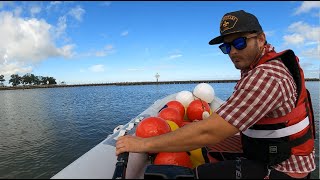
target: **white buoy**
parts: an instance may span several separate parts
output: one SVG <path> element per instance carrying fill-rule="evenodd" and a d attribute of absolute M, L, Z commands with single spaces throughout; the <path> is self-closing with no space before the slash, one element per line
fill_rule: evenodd
<path fill-rule="evenodd" d="M 210 107 L 212 111 L 216 111 L 224 102 L 224 101 L 216 97 L 217 98 L 213 98 L 215 99 L 211 102 Z"/>
<path fill-rule="evenodd" d="M 202 100 L 208 102 L 206 103 L 211 103 L 213 101 L 215 94 L 213 87 L 210 84 L 206 83 L 201 83 L 199 84 L 194 88 L 193 93 L 196 97 L 197 98 L 201 99 Z"/>
<path fill-rule="evenodd" d="M 205 111 L 202 113 L 202 119 L 205 119 L 209 117 L 210 116 L 209 112 Z"/>
<path fill-rule="evenodd" d="M 180 102 L 185 108 L 188 107 L 189 104 L 194 100 L 194 96 L 193 96 L 192 92 L 188 91 L 183 91 L 179 92 L 176 96 L 176 100 Z"/>

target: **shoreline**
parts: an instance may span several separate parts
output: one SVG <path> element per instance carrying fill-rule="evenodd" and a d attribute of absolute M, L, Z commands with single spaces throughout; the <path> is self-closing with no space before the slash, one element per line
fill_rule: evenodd
<path fill-rule="evenodd" d="M 3 90 L 11 90 L 28 89 L 47 88 L 53 88 L 72 87 L 91 86 L 118 86 L 137 85 L 146 85 L 175 84 L 186 84 L 205 83 L 234 83 L 238 81 L 239 80 L 190 80 L 188 81 L 157 81 L 159 82 L 153 81 L 133 82 L 125 82 L 105 83 L 100 83 L 84 84 L 80 84 L 62 85 L 64 84 L 56 85 L 29 85 L 11 86 L 0 87 L 0 91 Z M 320 79 L 314 78 L 308 78 L 310 79 L 305 79 L 306 82 L 311 81 L 320 81 Z"/>

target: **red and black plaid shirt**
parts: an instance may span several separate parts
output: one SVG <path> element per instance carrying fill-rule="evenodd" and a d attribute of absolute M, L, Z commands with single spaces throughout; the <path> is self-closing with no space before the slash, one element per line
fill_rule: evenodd
<path fill-rule="evenodd" d="M 295 107 L 296 98 L 297 98 L 296 86 L 290 72 L 280 60 L 272 60 L 258 66 L 248 71 L 241 71 L 241 78 L 236 85 L 233 93 L 229 99 L 216 110 L 216 113 L 241 131 L 245 130 L 253 125 L 263 117 L 269 117 L 274 118 L 286 115 L 288 113 Z M 305 173 L 315 170 L 315 151 L 306 156 L 300 156 L 292 155 L 289 159 L 273 167 L 279 171 L 294 173 Z"/>

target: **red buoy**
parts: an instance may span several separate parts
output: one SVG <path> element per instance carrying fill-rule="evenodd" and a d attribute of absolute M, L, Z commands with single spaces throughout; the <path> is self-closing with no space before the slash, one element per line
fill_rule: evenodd
<path fill-rule="evenodd" d="M 186 114 L 187 114 L 188 119 L 192 121 L 197 120 L 202 120 L 202 115 L 204 111 L 208 111 L 206 112 L 210 113 L 210 107 L 208 103 L 202 100 L 198 99 L 193 101 L 192 101 L 187 108 Z"/>
<path fill-rule="evenodd" d="M 160 117 L 164 119 L 165 120 L 169 120 L 175 122 L 180 128 L 181 126 L 183 121 L 183 117 L 180 115 L 179 111 L 173 108 L 168 107 L 163 109 L 158 113 L 158 117 Z"/>
<path fill-rule="evenodd" d="M 137 125 L 136 132 L 136 136 L 144 138 L 156 136 L 170 132 L 171 132 L 171 129 L 167 122 L 163 119 L 159 117 L 149 117 L 144 119 Z"/>
<path fill-rule="evenodd" d="M 182 118 L 183 117 L 184 119 L 185 113 L 185 108 L 179 101 L 173 100 L 171 101 L 170 101 L 166 104 L 169 108 L 173 108 L 179 111 L 179 112 Z"/>
<path fill-rule="evenodd" d="M 154 159 L 154 164 L 159 165 L 174 165 L 181 166 L 185 167 L 192 168 L 192 163 L 190 158 L 187 152 L 159 152 L 156 156 L 155 161 Z"/>

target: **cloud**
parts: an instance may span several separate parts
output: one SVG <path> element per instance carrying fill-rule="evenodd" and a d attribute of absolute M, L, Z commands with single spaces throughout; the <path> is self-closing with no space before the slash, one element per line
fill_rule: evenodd
<path fill-rule="evenodd" d="M 320 68 L 319 64 L 318 66 L 314 64 L 310 63 L 301 63 L 301 66 L 304 71 L 305 77 L 308 78 L 319 78 L 320 76 Z"/>
<path fill-rule="evenodd" d="M 73 51 L 73 50 L 75 46 L 74 44 L 70 44 L 66 45 L 58 49 L 58 53 L 64 57 L 67 58 L 72 58 L 75 54 Z"/>
<path fill-rule="evenodd" d="M 310 58 L 320 59 L 320 40 L 319 42 L 320 36 L 320 26 L 312 26 L 307 23 L 300 21 L 298 22 L 292 23 L 288 28 L 289 33 L 292 33 L 287 35 L 283 36 L 285 46 L 286 45 L 293 45 L 298 47 L 303 48 L 301 54 L 302 56 Z"/>
<path fill-rule="evenodd" d="M 121 33 L 121 36 L 126 36 L 130 33 L 127 31 L 125 31 Z"/>
<path fill-rule="evenodd" d="M 317 47 L 313 48 L 309 48 L 306 50 L 302 51 L 302 54 L 301 52 L 302 56 L 303 56 L 315 59 L 320 60 L 320 44 L 318 43 Z"/>
<path fill-rule="evenodd" d="M 318 42 L 319 44 L 320 34 L 320 26 L 312 26 L 304 22 L 300 21 L 292 24 L 288 27 L 288 31 L 292 34 L 286 35 L 283 37 L 285 45 L 286 44 L 303 46 L 305 41 L 312 42 Z"/>
<path fill-rule="evenodd" d="M 70 40 L 66 37 L 66 30 L 68 26 L 67 21 L 68 23 L 69 18 L 71 17 L 75 19 L 80 22 L 82 21 L 85 10 L 83 9 L 79 6 L 77 6 L 68 11 L 66 14 L 62 15 L 58 18 L 58 21 L 56 26 L 52 28 L 54 32 L 55 33 L 53 33 L 56 39 L 60 38 L 64 38 L 64 39 L 66 42 Z M 54 6 L 54 7 L 58 7 L 56 6 L 61 3 L 58 2 L 54 3 L 51 2 L 47 7 L 48 12 L 50 12 L 50 8 Z"/>
<path fill-rule="evenodd" d="M 320 77 L 320 73 L 319 69 L 314 69 L 310 70 L 305 70 L 306 77 L 309 78 L 319 78 Z"/>
<path fill-rule="evenodd" d="M 111 1 L 104 1 L 104 2 L 100 4 L 103 6 L 107 6 L 107 7 L 111 5 Z"/>
<path fill-rule="evenodd" d="M 72 17 L 79 21 L 82 21 L 82 17 L 85 12 L 86 11 L 79 6 L 76 7 L 71 9 L 68 14 Z"/>
<path fill-rule="evenodd" d="M 54 9 L 58 7 L 59 5 L 63 3 L 64 2 L 58 1 L 51 1 L 45 8 L 49 13 L 51 9 L 54 8 Z"/>
<path fill-rule="evenodd" d="M 182 57 L 182 54 L 172 54 L 174 55 L 170 55 L 169 58 L 170 59 L 174 59 Z"/>
<path fill-rule="evenodd" d="M 312 26 L 304 22 L 300 21 L 298 22 L 296 22 L 290 25 L 288 29 L 292 32 L 301 34 L 302 35 L 308 40 L 312 40 L 316 41 L 319 40 L 320 36 L 320 26 Z"/>
<path fill-rule="evenodd" d="M 24 74 L 32 72 L 32 68 L 33 67 L 29 66 L 22 67 L 20 63 L 12 63 L 10 64 L 6 64 L 0 65 L 0 70 L 1 74 L 7 77 L 8 77 L 13 74 Z"/>
<path fill-rule="evenodd" d="M 91 56 L 100 57 L 104 57 L 109 55 L 115 52 L 115 47 L 114 49 L 113 45 L 106 45 L 105 47 L 100 50 L 90 50 L 87 52 L 85 52 L 77 54 L 78 57 L 93 57 Z"/>
<path fill-rule="evenodd" d="M 96 65 L 94 65 L 88 68 L 90 71 L 95 73 L 100 72 L 104 72 L 105 70 L 104 65 L 100 64 Z"/>
<path fill-rule="evenodd" d="M 301 6 L 297 8 L 295 12 L 293 13 L 296 15 L 303 13 L 306 13 L 312 10 L 313 9 L 315 9 L 320 8 L 320 2 L 318 1 L 305 1 L 303 2 L 302 2 Z"/>
<path fill-rule="evenodd" d="M 305 69 L 309 69 L 314 67 L 314 64 L 313 63 L 305 62 L 304 63 L 300 63 L 301 67 L 303 67 Z"/>
<path fill-rule="evenodd" d="M 23 10 L 22 11 L 22 7 L 16 7 L 13 11 L 14 15 L 18 17 L 19 16 L 20 16 Z"/>
<path fill-rule="evenodd" d="M 318 18 L 320 17 L 320 12 L 315 12 L 317 13 L 313 13 L 312 16 Z"/>
<path fill-rule="evenodd" d="M 6 67 L 11 69 L 10 72 L 17 71 L 18 67 L 20 67 L 20 72 L 25 72 L 31 70 L 29 66 L 36 64 L 42 61 L 52 57 L 71 57 L 74 45 L 68 44 L 61 47 L 56 47 L 53 36 L 51 33 L 53 26 L 49 24 L 42 19 L 40 20 L 33 18 L 28 19 L 24 19 L 20 17 L 14 16 L 12 12 L 6 12 L 4 11 L 0 13 L 0 68 Z"/>
<path fill-rule="evenodd" d="M 0 9 L 7 5 L 12 5 L 15 3 L 12 1 L 0 1 Z"/>
<path fill-rule="evenodd" d="M 106 56 L 114 52 L 114 47 L 111 45 L 106 45 L 103 49 L 95 52 L 95 56 L 102 57 Z"/>
<path fill-rule="evenodd" d="M 300 34 L 292 34 L 290 35 L 286 35 L 282 38 L 284 38 L 285 44 L 293 44 L 298 45 L 303 43 L 304 41 L 304 37 Z"/>
<path fill-rule="evenodd" d="M 63 3 L 60 1 L 52 1 L 51 0 L 50 5 L 57 5 Z"/>
<path fill-rule="evenodd" d="M 53 34 L 55 34 L 55 38 L 58 38 L 65 34 L 65 31 L 67 27 L 67 25 L 66 20 L 67 22 L 66 16 L 62 16 L 60 17 L 59 18 L 57 24 L 57 25 L 54 29 L 55 33 Z"/>
<path fill-rule="evenodd" d="M 41 7 L 37 6 L 34 6 L 30 8 L 30 13 L 32 18 L 33 17 L 37 14 L 41 12 Z"/>
<path fill-rule="evenodd" d="M 267 37 L 272 36 L 276 35 L 275 34 L 275 31 L 264 31 L 264 33 L 265 33 Z"/>
<path fill-rule="evenodd" d="M 311 42 L 313 41 L 305 43 L 306 46 L 313 45 L 317 45 L 319 43 L 315 41 Z"/>

